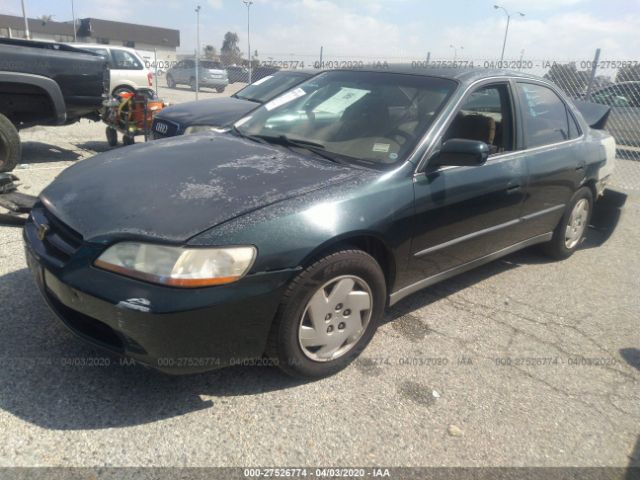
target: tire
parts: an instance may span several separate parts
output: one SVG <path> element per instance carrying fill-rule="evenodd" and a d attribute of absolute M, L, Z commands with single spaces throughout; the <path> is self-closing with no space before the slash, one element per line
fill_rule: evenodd
<path fill-rule="evenodd" d="M 20 160 L 21 158 L 21 144 L 19 135 L 17 130 L 11 121 L 5 116 L 0 113 L 0 172 L 7 172 L 13 170 Z"/>
<path fill-rule="evenodd" d="M 593 209 L 593 195 L 591 191 L 588 187 L 582 187 L 576 192 L 567 206 L 561 219 L 554 231 L 552 240 L 542 246 L 545 253 L 554 259 L 561 260 L 570 257 L 579 247 L 585 237 L 591 217 Z M 572 226 L 573 235 L 568 239 L 570 223 Z"/>
<path fill-rule="evenodd" d="M 225 87 L 217 87 L 216 90 L 217 93 L 223 93 L 225 91 Z"/>
<path fill-rule="evenodd" d="M 112 95 L 115 96 L 116 96 L 120 93 L 126 92 L 130 93 L 134 93 L 135 91 L 132 87 L 126 86 L 118 86 L 112 91 Z"/>
<path fill-rule="evenodd" d="M 124 135 L 123 138 L 123 144 L 126 145 L 133 145 L 135 142 L 135 138 L 131 136 L 127 135 Z"/>
<path fill-rule="evenodd" d="M 195 77 L 192 77 L 190 80 L 190 84 L 191 90 L 195 92 L 196 90 L 196 82 Z"/>
<path fill-rule="evenodd" d="M 108 127 L 106 129 L 106 136 L 109 146 L 113 147 L 117 145 L 118 141 L 118 137 L 117 132 L 114 128 Z"/>
<path fill-rule="evenodd" d="M 168 88 L 172 88 L 172 89 L 176 87 L 176 83 L 171 75 L 167 75 L 166 79 Z"/>
<path fill-rule="evenodd" d="M 330 254 L 317 261 L 300 273 L 287 288 L 271 329 L 266 353 L 285 373 L 298 378 L 314 379 L 333 375 L 347 366 L 361 353 L 373 336 L 386 306 L 386 284 L 383 272 L 376 260 L 364 251 L 352 249 L 343 249 Z M 315 304 L 316 318 L 311 318 Z M 321 302 L 311 303 L 315 298 Z"/>

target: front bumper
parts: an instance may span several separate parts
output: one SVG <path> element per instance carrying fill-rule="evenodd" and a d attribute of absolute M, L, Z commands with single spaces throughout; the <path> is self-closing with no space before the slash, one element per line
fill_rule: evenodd
<path fill-rule="evenodd" d="M 286 285 L 295 272 L 291 270 L 249 275 L 235 284 L 198 289 L 171 288 L 145 283 L 96 268 L 91 265 L 101 249 L 84 244 L 64 267 L 50 260 L 45 243 L 38 239 L 35 223 L 31 219 L 25 224 L 24 235 L 27 260 L 39 289 L 50 307 L 71 331 L 88 342 L 117 354 L 126 356 L 160 371 L 174 374 L 193 373 L 245 362 L 262 357 L 271 325 Z"/>

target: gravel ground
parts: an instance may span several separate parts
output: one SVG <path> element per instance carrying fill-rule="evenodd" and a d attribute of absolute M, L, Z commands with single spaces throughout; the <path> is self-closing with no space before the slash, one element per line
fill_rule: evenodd
<path fill-rule="evenodd" d="M 638 298 L 640 254 L 640 161 L 619 160 L 613 189 L 600 204 L 587 240 L 579 252 L 565 262 L 550 262 L 533 250 L 525 250 L 413 295 L 394 307 L 360 360 L 333 378 L 307 383 L 290 380 L 274 369 L 237 367 L 189 377 L 170 377 L 136 366 L 126 366 L 78 340 L 64 329 L 37 293 L 25 264 L 19 227 L 0 227 L 0 332 L 0 466 L 243 466 L 247 465 L 530 466 L 623 466 L 640 464 L 640 302 Z M 103 124 L 84 121 L 68 127 L 36 128 L 23 132 L 24 162 L 16 171 L 26 193 L 37 194 L 64 168 L 107 148 Z M 175 103 L 193 99 L 192 91 L 161 89 L 160 94 Z M 92 367 L 67 365 L 98 358 L 110 366 Z M 220 96 L 204 92 L 200 98 Z"/>

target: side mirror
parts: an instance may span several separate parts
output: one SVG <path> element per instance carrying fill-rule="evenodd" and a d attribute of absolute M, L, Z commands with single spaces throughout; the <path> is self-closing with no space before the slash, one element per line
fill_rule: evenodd
<path fill-rule="evenodd" d="M 448 140 L 443 143 L 439 152 L 429 163 L 430 166 L 479 166 L 485 163 L 490 153 L 490 147 L 484 142 L 480 141 L 454 138 Z"/>

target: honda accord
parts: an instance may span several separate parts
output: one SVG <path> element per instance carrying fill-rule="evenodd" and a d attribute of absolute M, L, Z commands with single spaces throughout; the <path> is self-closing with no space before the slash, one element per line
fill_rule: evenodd
<path fill-rule="evenodd" d="M 588 123 L 577 108 L 551 83 L 530 75 L 487 70 L 421 69 L 397 66 L 384 71 L 329 71 L 312 78 L 240 119 L 227 132 L 206 132 L 161 140 L 101 154 L 70 167 L 43 191 L 24 228 L 28 263 L 49 306 L 74 333 L 92 343 L 169 373 L 196 372 L 247 361 L 271 361 L 293 376 L 316 378 L 332 374 L 347 366 L 368 345 L 386 308 L 422 288 L 517 250 L 539 243 L 555 259 L 573 255 L 584 237 L 594 203 L 604 186 L 602 174 L 613 139 L 600 129 L 609 107 L 594 105 Z"/>

